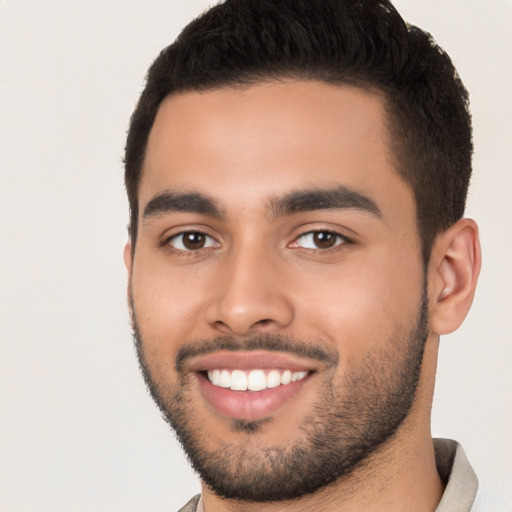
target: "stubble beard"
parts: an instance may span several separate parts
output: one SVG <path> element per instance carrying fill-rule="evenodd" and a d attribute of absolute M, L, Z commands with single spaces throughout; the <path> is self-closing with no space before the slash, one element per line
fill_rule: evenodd
<path fill-rule="evenodd" d="M 336 382 L 337 371 L 327 372 L 322 387 L 325 391 L 318 397 L 313 410 L 297 427 L 299 433 L 288 444 L 262 447 L 262 442 L 251 442 L 255 436 L 264 436 L 264 429 L 272 427 L 272 421 L 232 421 L 231 426 L 234 433 L 245 433 L 245 442 L 238 442 L 228 439 L 218 449 L 209 449 L 204 444 L 206 425 L 200 424 L 194 414 L 194 405 L 191 401 L 187 376 L 181 376 L 178 386 L 171 390 L 156 368 L 150 368 L 144 353 L 144 342 L 132 307 L 132 321 L 136 348 L 142 372 L 149 391 L 167 421 L 172 427 L 192 465 L 203 481 L 214 493 L 223 498 L 251 502 L 279 501 L 293 499 L 315 492 L 343 478 L 350 477 L 381 447 L 391 440 L 408 415 L 415 399 L 428 332 L 427 326 L 428 308 L 427 294 L 425 288 L 415 325 L 398 328 L 392 337 L 383 344 L 381 352 L 369 353 L 357 369 L 344 368 L 341 385 Z M 295 342 L 290 337 L 268 335 L 252 338 L 250 344 L 254 347 L 277 350 L 280 345 L 287 349 Z M 215 343 L 235 346 L 240 341 L 224 337 L 203 342 L 208 347 Z M 317 350 L 321 353 L 322 347 L 317 344 Z"/>

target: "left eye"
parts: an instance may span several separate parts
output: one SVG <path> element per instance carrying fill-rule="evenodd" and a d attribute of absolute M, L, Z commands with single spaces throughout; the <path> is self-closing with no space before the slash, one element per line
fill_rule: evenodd
<path fill-rule="evenodd" d="M 329 249 L 346 242 L 346 239 L 338 233 L 327 231 L 315 231 L 304 234 L 297 238 L 293 245 L 303 248 L 310 249 Z"/>
<path fill-rule="evenodd" d="M 202 232 L 194 231 L 186 232 L 175 235 L 169 239 L 168 244 L 175 249 L 185 251 L 192 251 L 216 246 L 216 241 L 211 237 Z"/>

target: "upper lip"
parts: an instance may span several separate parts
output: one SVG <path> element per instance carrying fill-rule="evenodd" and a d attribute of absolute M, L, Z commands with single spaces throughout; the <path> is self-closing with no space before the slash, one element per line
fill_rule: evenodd
<path fill-rule="evenodd" d="M 313 371 L 318 369 L 319 365 L 317 361 L 302 358 L 289 353 L 262 351 L 221 351 L 206 355 L 193 357 L 185 367 L 192 372 L 202 372 L 214 369 L 238 369 L 242 370 L 263 369 L 287 369 L 293 371 Z"/>

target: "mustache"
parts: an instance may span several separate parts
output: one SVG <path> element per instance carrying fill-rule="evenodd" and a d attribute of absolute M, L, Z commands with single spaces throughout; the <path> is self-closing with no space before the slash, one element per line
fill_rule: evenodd
<path fill-rule="evenodd" d="M 312 359 L 333 366 L 337 365 L 339 360 L 339 354 L 335 351 L 326 347 L 321 343 L 313 343 L 287 335 L 279 334 L 264 333 L 255 335 L 248 338 L 239 338 L 229 335 L 225 335 L 206 340 L 198 340 L 184 344 L 178 351 L 176 355 L 176 369 L 179 373 L 187 360 L 195 356 L 206 355 L 216 352 L 225 350 L 230 351 L 255 351 L 262 350 L 274 352 L 282 352 Z"/>

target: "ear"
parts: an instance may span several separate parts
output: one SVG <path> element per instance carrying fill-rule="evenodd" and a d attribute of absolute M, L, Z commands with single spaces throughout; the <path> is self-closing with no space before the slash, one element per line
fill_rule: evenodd
<path fill-rule="evenodd" d="M 127 297 L 128 307 L 130 312 L 130 316 L 134 315 L 132 311 L 131 290 L 131 279 L 133 264 L 133 258 L 131 237 L 129 237 L 127 242 L 124 247 L 123 256 L 126 268 L 128 272 Z"/>
<path fill-rule="evenodd" d="M 481 265 L 481 251 L 478 233 L 478 227 L 472 219 L 462 219 L 438 236 L 433 248 L 429 265 L 429 289 L 430 329 L 439 335 L 451 333 L 461 325 L 471 306 L 473 299 Z"/>
<path fill-rule="evenodd" d="M 124 247 L 124 249 L 123 256 L 125 265 L 129 275 L 130 277 L 132 270 L 133 262 L 131 237 L 129 237 L 127 242 Z"/>

